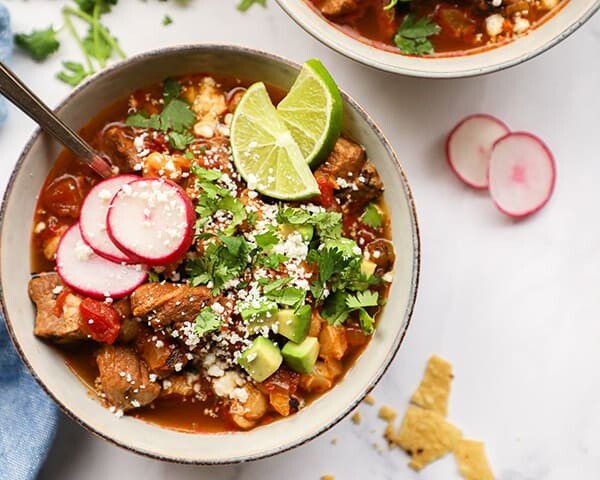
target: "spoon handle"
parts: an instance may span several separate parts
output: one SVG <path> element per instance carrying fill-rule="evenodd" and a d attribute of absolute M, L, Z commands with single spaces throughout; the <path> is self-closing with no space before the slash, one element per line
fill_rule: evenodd
<path fill-rule="evenodd" d="M 70 150 L 97 173 L 105 178 L 113 175 L 111 168 L 107 161 L 91 148 L 89 144 L 85 141 L 59 118 L 32 92 L 23 83 L 4 63 L 0 62 L 0 93 L 6 97 L 16 106 L 31 118 L 44 130 Z"/>

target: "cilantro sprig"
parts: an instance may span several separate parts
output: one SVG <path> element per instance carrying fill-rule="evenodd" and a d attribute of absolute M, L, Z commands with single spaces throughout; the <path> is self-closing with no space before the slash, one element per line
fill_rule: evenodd
<path fill-rule="evenodd" d="M 372 203 L 367 205 L 361 218 L 362 222 L 367 226 L 376 229 L 381 227 L 383 223 L 383 219 L 381 214 L 377 206 Z"/>
<path fill-rule="evenodd" d="M 44 30 L 33 30 L 30 34 L 20 33 L 15 35 L 14 38 L 15 44 L 29 54 L 35 61 L 42 61 L 49 57 L 53 53 L 59 49 L 60 43 L 57 38 L 57 31 L 51 26 Z"/>
<path fill-rule="evenodd" d="M 241 0 L 239 4 L 237 5 L 237 9 L 242 12 L 245 12 L 251 7 L 255 4 L 261 5 L 262 7 L 266 7 L 266 0 Z"/>
<path fill-rule="evenodd" d="M 394 37 L 394 42 L 401 52 L 405 54 L 417 55 L 430 54 L 434 52 L 434 47 L 428 37 L 439 34 L 441 30 L 440 26 L 427 17 L 417 19 L 415 14 L 410 13 L 403 21 Z"/>
<path fill-rule="evenodd" d="M 353 295 L 343 291 L 337 292 L 329 297 L 323 306 L 321 314 L 329 324 L 337 326 L 342 325 L 350 316 L 354 312 L 358 312 L 358 320 L 362 330 L 365 335 L 371 335 L 374 330 L 374 317 L 365 309 L 379 306 L 379 296 L 378 292 L 367 290 Z"/>
<path fill-rule="evenodd" d="M 316 229 L 321 241 L 334 240 L 339 239 L 342 234 L 342 215 L 338 212 L 318 212 L 313 214 L 301 208 L 293 207 L 288 207 L 284 208 L 280 208 L 277 215 L 277 222 L 280 224 L 286 224 L 299 225 L 306 224 L 313 225 Z"/>
<path fill-rule="evenodd" d="M 194 333 L 200 337 L 201 337 L 210 332 L 217 330 L 221 326 L 221 322 L 217 316 L 210 307 L 205 307 L 199 312 L 194 321 Z"/>

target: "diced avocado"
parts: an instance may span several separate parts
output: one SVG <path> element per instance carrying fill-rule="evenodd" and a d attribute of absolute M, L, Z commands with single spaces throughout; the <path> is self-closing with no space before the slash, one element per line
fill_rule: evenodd
<path fill-rule="evenodd" d="M 336 240 L 327 241 L 324 246 L 329 249 L 333 248 L 337 248 L 344 256 L 351 257 L 355 256 L 360 255 L 358 247 L 355 241 L 351 239 L 342 237 Z"/>
<path fill-rule="evenodd" d="M 258 307 L 250 306 L 241 310 L 240 313 L 242 318 L 246 324 L 249 332 L 252 335 L 262 332 L 265 327 L 270 328 L 275 321 L 275 316 L 278 310 L 278 307 L 276 303 L 271 301 L 262 301 Z"/>
<path fill-rule="evenodd" d="M 313 225 L 307 224 L 283 224 L 279 226 L 280 233 L 285 237 L 289 236 L 292 232 L 297 232 L 302 236 L 303 241 L 308 242 L 312 240 L 314 233 L 314 229 Z"/>
<path fill-rule="evenodd" d="M 238 362 L 255 381 L 262 382 L 278 370 L 283 360 L 282 354 L 277 346 L 271 341 L 265 337 L 259 336 L 253 341 L 252 345 L 242 352 Z"/>
<path fill-rule="evenodd" d="M 278 325 L 278 329 L 277 333 L 296 343 L 301 343 L 307 336 L 310 328 L 312 317 L 312 308 L 308 305 L 304 305 L 295 312 L 293 309 L 283 309 L 278 311 L 275 316 L 275 320 Z"/>
<path fill-rule="evenodd" d="M 283 348 L 281 352 L 283 356 L 285 363 L 293 370 L 300 373 L 311 373 L 318 357 L 319 349 L 319 343 L 316 337 L 308 337 L 301 343 L 288 342 Z"/>
<path fill-rule="evenodd" d="M 369 277 L 373 275 L 377 267 L 377 265 L 373 262 L 364 258 L 363 258 L 361 263 L 361 267 L 360 269 L 361 273 L 367 277 Z"/>

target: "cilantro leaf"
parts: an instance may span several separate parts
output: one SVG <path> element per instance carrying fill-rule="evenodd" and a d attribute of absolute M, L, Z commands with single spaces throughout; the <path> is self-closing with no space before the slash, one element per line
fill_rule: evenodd
<path fill-rule="evenodd" d="M 91 73 L 87 72 L 81 63 L 75 62 L 65 61 L 63 63 L 64 71 L 62 71 L 57 74 L 57 78 L 66 83 L 73 86 L 77 85 L 85 78 Z"/>
<path fill-rule="evenodd" d="M 82 11 L 91 15 L 94 11 L 95 7 L 98 6 L 99 10 L 99 14 L 109 13 L 112 7 L 117 4 L 118 0 L 74 0 Z"/>
<path fill-rule="evenodd" d="M 199 165 L 195 164 L 190 167 L 193 174 L 197 176 L 200 180 L 213 181 L 221 179 L 222 175 L 223 175 L 221 171 L 213 169 L 207 169 L 199 166 Z"/>
<path fill-rule="evenodd" d="M 163 16 L 162 24 L 163 26 L 167 26 L 173 23 L 173 19 L 167 14 L 165 14 L 164 18 Z"/>
<path fill-rule="evenodd" d="M 213 311 L 210 307 L 204 307 L 199 313 L 196 317 L 194 321 L 194 333 L 200 337 L 219 328 L 221 324 L 221 322 Z"/>
<path fill-rule="evenodd" d="M 156 272 L 152 270 L 151 269 L 148 273 L 148 281 L 152 283 L 153 282 L 159 282 L 160 280 L 159 274 Z"/>
<path fill-rule="evenodd" d="M 238 10 L 242 12 L 246 12 L 249 8 L 255 4 L 258 4 L 264 7 L 266 7 L 266 0 L 241 0 L 237 7 Z"/>
<path fill-rule="evenodd" d="M 382 216 L 379 211 L 377 207 L 372 203 L 367 205 L 361 218 L 362 222 L 367 226 L 376 229 L 381 227 L 383 222 Z"/>
<path fill-rule="evenodd" d="M 277 222 L 280 224 L 290 224 L 294 225 L 303 224 L 307 224 L 314 225 L 321 240 L 334 240 L 340 238 L 342 233 L 342 215 L 338 212 L 320 212 L 313 214 L 301 208 L 287 207 L 279 210 L 277 214 Z"/>
<path fill-rule="evenodd" d="M 270 230 L 266 232 L 255 236 L 255 240 L 257 245 L 263 250 L 267 250 L 271 247 L 279 243 L 279 238 L 273 230 Z"/>
<path fill-rule="evenodd" d="M 60 44 L 56 37 L 57 32 L 51 26 L 44 30 L 35 30 L 28 34 L 21 33 L 14 36 L 15 44 L 26 52 L 36 61 L 43 61 L 58 49 Z"/>
<path fill-rule="evenodd" d="M 158 129 L 160 125 L 160 121 L 158 115 L 153 115 L 149 117 L 146 112 L 142 111 L 129 115 L 126 119 L 126 125 L 136 128 L 147 128 Z"/>
<path fill-rule="evenodd" d="M 163 130 L 167 130 L 172 129 L 176 131 L 181 131 L 192 126 L 195 120 L 195 113 L 192 111 L 187 103 L 178 99 L 173 99 L 167 103 L 160 114 L 161 128 Z"/>
<path fill-rule="evenodd" d="M 434 52 L 434 48 L 428 37 L 433 35 L 437 35 L 441 30 L 440 26 L 427 17 L 423 17 L 417 20 L 415 14 L 410 13 L 403 21 L 394 37 L 394 42 L 403 54 L 430 54 Z"/>
<path fill-rule="evenodd" d="M 113 52 L 113 46 L 107 41 L 105 37 L 98 34 L 94 37 L 94 28 L 91 26 L 86 36 L 82 40 L 82 45 L 84 52 L 102 62 L 110 58 Z"/>
<path fill-rule="evenodd" d="M 170 79 L 165 80 L 163 88 L 163 96 L 165 104 L 169 103 L 172 99 L 178 98 L 182 91 L 182 86 L 178 81 L 168 78 Z"/>
<path fill-rule="evenodd" d="M 189 145 L 195 141 L 195 137 L 188 131 L 180 132 L 172 131 L 168 133 L 169 139 L 169 145 L 173 148 L 177 150 L 183 150 Z"/>
<path fill-rule="evenodd" d="M 286 256 L 278 253 L 278 254 L 263 255 L 256 258 L 255 262 L 257 266 L 261 266 L 268 269 L 278 269 L 281 263 L 288 261 L 290 259 Z"/>
<path fill-rule="evenodd" d="M 374 330 L 374 326 L 375 320 L 369 313 L 363 309 L 358 310 L 359 316 L 359 323 L 363 332 L 367 336 L 372 335 Z"/>
<path fill-rule="evenodd" d="M 279 289 L 288 283 L 291 279 L 288 277 L 281 277 L 283 278 L 274 279 L 262 278 L 258 280 L 259 285 L 263 286 L 263 292 L 266 294 L 278 289 Z"/>
<path fill-rule="evenodd" d="M 334 293 L 328 297 L 323 305 L 321 312 L 321 316 L 331 325 L 338 326 L 344 323 L 350 315 L 350 311 L 346 304 L 346 300 L 348 296 L 345 292 L 340 291 Z"/>
<path fill-rule="evenodd" d="M 379 293 L 368 290 L 363 292 L 359 292 L 355 295 L 349 295 L 346 299 L 346 304 L 349 309 L 354 310 L 362 308 L 373 307 L 378 305 Z"/>

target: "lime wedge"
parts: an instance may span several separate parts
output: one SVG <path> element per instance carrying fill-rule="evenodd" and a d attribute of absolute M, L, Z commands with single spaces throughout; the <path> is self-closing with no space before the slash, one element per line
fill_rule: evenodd
<path fill-rule="evenodd" d="M 279 200 L 300 200 L 312 197 L 320 193 L 317 183 L 298 146 L 274 107 L 263 83 L 259 82 L 252 85 L 243 96 L 235 111 L 232 121 L 230 139 L 234 163 L 238 171 L 251 188 L 255 189 L 262 194 Z"/>
<path fill-rule="evenodd" d="M 342 122 L 342 98 L 339 90 L 334 80 L 319 60 L 313 59 L 307 61 L 286 97 L 277 105 L 277 110 L 299 147 L 307 163 L 312 166 L 316 166 L 324 160 L 331 151 L 340 133 Z"/>

